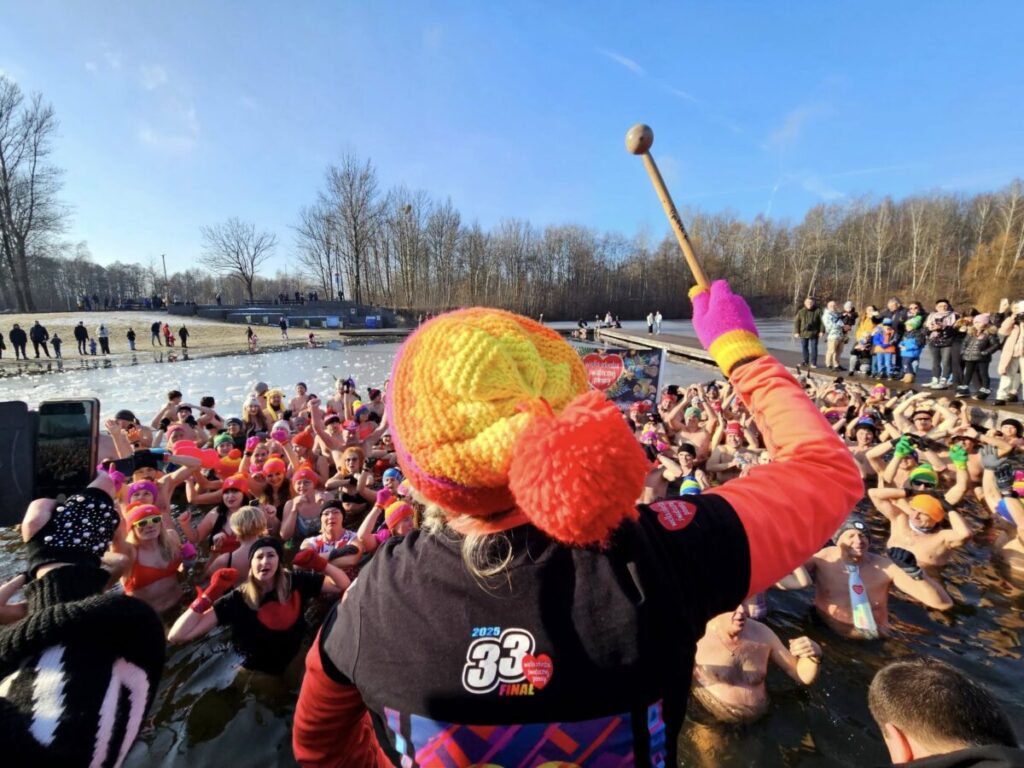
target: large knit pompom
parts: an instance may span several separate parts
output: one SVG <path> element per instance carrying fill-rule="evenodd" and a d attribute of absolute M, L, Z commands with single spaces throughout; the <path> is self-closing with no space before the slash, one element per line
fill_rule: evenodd
<path fill-rule="evenodd" d="M 620 412 L 601 392 L 591 391 L 576 397 L 558 416 L 538 415 L 523 429 L 516 443 L 509 472 L 509 484 L 517 505 L 535 526 L 561 542 L 573 545 L 605 544 L 614 530 L 626 519 L 637 519 L 636 502 L 642 491 L 649 466 L 644 452 L 626 425 Z"/>

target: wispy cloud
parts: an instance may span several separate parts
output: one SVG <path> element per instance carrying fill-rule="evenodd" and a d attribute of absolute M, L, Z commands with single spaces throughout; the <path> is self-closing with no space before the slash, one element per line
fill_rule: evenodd
<path fill-rule="evenodd" d="M 694 103 L 698 103 L 698 99 L 691 94 L 687 92 L 677 88 L 671 88 L 670 86 L 669 90 L 672 94 L 684 100 Z"/>
<path fill-rule="evenodd" d="M 157 129 L 147 120 L 142 123 L 138 132 L 138 137 L 141 142 L 158 150 L 177 153 L 190 151 L 195 145 L 200 135 L 200 125 L 194 104 L 178 102 L 173 100 L 167 102 L 162 111 L 161 128 Z"/>
<path fill-rule="evenodd" d="M 800 185 L 807 191 L 816 195 L 826 202 L 832 201 L 846 197 L 845 193 L 829 185 L 821 176 L 812 173 L 803 175 L 800 179 Z"/>
<path fill-rule="evenodd" d="M 878 166 L 847 170 L 824 175 L 824 178 L 830 178 L 835 179 L 874 175 L 910 170 L 920 170 L 927 167 L 924 163 L 907 163 L 882 166 Z"/>
<path fill-rule="evenodd" d="M 168 76 L 166 70 L 162 67 L 158 65 L 142 65 L 139 70 L 139 81 L 143 88 L 151 91 L 156 89 L 168 82 Z"/>
<path fill-rule="evenodd" d="M 807 123 L 813 119 L 824 114 L 827 110 L 823 104 L 809 104 L 800 106 L 790 111 L 784 118 L 782 124 L 771 133 L 766 142 L 765 146 L 769 148 L 783 148 L 795 144 L 802 134 Z"/>
<path fill-rule="evenodd" d="M 84 67 L 87 71 L 92 72 L 96 72 L 98 68 L 96 62 L 90 60 L 84 63 Z"/>
<path fill-rule="evenodd" d="M 118 70 L 121 68 L 122 60 L 121 54 L 117 52 L 108 50 L 103 53 L 104 59 L 108 67 L 113 70 Z"/>
<path fill-rule="evenodd" d="M 624 67 L 637 75 L 644 75 L 644 68 L 634 60 L 616 52 L 605 49 L 598 48 L 597 50 L 600 54 Z"/>

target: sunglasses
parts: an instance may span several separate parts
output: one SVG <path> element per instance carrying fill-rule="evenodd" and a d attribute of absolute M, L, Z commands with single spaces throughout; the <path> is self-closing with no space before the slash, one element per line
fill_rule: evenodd
<path fill-rule="evenodd" d="M 161 515 L 155 515 L 153 516 L 145 517 L 133 523 L 133 527 L 146 527 L 152 525 L 158 525 L 161 521 Z"/>
<path fill-rule="evenodd" d="M 911 482 L 912 486 L 921 488 L 926 489 L 931 489 L 935 487 L 935 484 L 925 481 L 916 480 Z"/>

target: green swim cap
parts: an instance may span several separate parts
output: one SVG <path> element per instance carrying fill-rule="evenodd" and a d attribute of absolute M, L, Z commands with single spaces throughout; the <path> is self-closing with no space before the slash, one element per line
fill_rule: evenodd
<path fill-rule="evenodd" d="M 231 436 L 225 433 L 221 433 L 214 438 L 213 443 L 215 448 L 222 444 L 227 443 L 233 443 L 234 442 Z"/>
<path fill-rule="evenodd" d="M 909 483 L 919 482 L 928 483 L 936 487 L 938 483 L 938 478 L 937 474 L 931 465 L 927 463 L 922 463 L 909 472 L 908 479 Z"/>

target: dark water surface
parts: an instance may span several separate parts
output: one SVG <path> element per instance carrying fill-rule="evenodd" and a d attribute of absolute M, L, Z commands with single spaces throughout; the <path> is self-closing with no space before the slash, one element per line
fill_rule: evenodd
<path fill-rule="evenodd" d="M 770 593 L 772 612 L 768 622 L 784 641 L 806 633 L 822 645 L 825 654 L 817 684 L 805 689 L 774 668 L 768 676 L 771 707 L 761 722 L 741 728 L 708 728 L 687 724 L 680 737 L 680 764 L 706 766 L 866 766 L 889 764 L 886 749 L 867 709 L 866 690 L 875 671 L 888 662 L 927 654 L 947 661 L 993 690 L 1015 723 L 1024 723 L 1024 666 L 1021 662 L 1024 595 L 992 561 L 991 528 L 971 520 L 977 533 L 945 569 L 944 578 L 956 606 L 945 615 L 895 597 L 891 601 L 893 638 L 862 643 L 835 637 L 812 617 L 811 591 Z M 183 768 L 224 764 L 254 766 L 294 765 L 290 742 L 291 720 L 301 676 L 301 655 L 283 681 L 240 671 L 224 630 L 216 630 L 201 641 L 169 649 L 167 665 L 148 725 L 127 758 L 127 766 L 179 766 Z M 331 350 L 306 350 L 135 368 L 119 375 L 117 370 L 0 383 L 0 399 L 39 400 L 59 396 L 100 396 L 105 408 L 132 406 L 145 421 L 158 407 L 166 390 L 179 385 L 189 399 L 212 392 L 228 415 L 252 382 L 261 379 L 289 390 L 300 374 L 323 393 L 335 375 L 354 373 L 360 386 L 379 385 L 387 374 L 396 344 Z M 5 580 L 24 568 L 18 533 L 14 528 L 0 530 L 0 578 Z M 669 381 L 697 381 L 708 377 L 707 372 L 672 365 Z M 873 513 L 873 540 L 877 550 L 885 545 L 884 519 Z"/>

